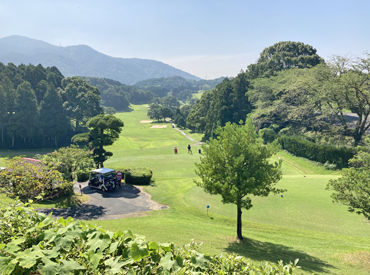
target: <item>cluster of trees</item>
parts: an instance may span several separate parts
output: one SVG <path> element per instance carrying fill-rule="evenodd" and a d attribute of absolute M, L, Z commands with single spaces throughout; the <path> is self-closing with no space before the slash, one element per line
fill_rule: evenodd
<path fill-rule="evenodd" d="M 252 81 L 253 88 L 247 93 L 253 103 L 255 110 L 253 114 L 255 121 L 260 128 L 272 127 L 277 131 L 285 131 L 315 136 L 316 139 L 328 139 L 332 141 L 356 145 L 360 143 L 370 126 L 370 102 L 369 75 L 370 61 L 369 57 L 358 60 L 351 60 L 336 56 L 332 61 L 325 64 L 321 64 L 309 69 L 293 69 L 279 72 L 268 78 L 257 78 Z"/>
<path fill-rule="evenodd" d="M 70 143 L 70 137 L 76 132 L 80 131 L 88 119 L 102 112 L 100 105 L 100 95 L 98 89 L 88 84 L 83 80 L 77 77 L 65 78 L 56 67 L 50 67 L 44 68 L 43 66 L 23 65 L 16 66 L 10 62 L 8 65 L 0 64 L 0 148 L 14 148 L 35 147 L 39 146 L 46 147 L 58 146 Z"/>
<path fill-rule="evenodd" d="M 135 84 L 135 87 L 145 90 L 160 98 L 170 95 L 181 101 L 185 102 L 190 100 L 193 94 L 201 90 L 208 90 L 213 88 L 223 80 L 223 78 L 219 78 L 212 80 L 192 80 L 183 78 L 178 76 L 163 78 L 154 79 L 150 79 L 141 81 Z"/>
<path fill-rule="evenodd" d="M 219 126 L 223 126 L 227 122 L 237 122 L 245 119 L 247 114 L 252 113 L 254 122 L 259 129 L 270 128 L 276 133 L 290 133 L 306 135 L 318 141 L 354 145 L 359 144 L 370 126 L 370 105 L 369 76 L 370 60 L 369 56 L 356 60 L 351 60 L 337 56 L 331 61 L 325 63 L 312 46 L 297 42 L 278 42 L 263 50 L 256 64 L 251 64 L 246 71 L 231 79 L 225 79 L 213 89 L 205 92 L 199 100 L 191 107 L 190 111 L 178 112 L 183 118 L 186 113 L 185 126 L 193 130 L 205 133 L 205 139 L 212 137 L 215 129 Z"/>
<path fill-rule="evenodd" d="M 132 86 L 123 84 L 117 81 L 105 78 L 87 77 L 84 78 L 88 83 L 98 88 L 101 93 L 102 105 L 106 108 L 106 112 L 125 111 L 129 111 L 129 104 L 140 104 L 155 103 L 160 104 L 161 99 L 166 97 L 171 96 L 180 101 L 186 102 L 192 100 L 192 95 L 201 90 L 207 90 L 213 88 L 224 79 L 220 78 L 212 80 L 191 80 L 176 76 L 174 77 L 151 79 L 141 81 Z"/>
<path fill-rule="evenodd" d="M 158 121 L 163 120 L 163 121 L 167 118 L 173 118 L 176 111 L 177 110 L 178 110 L 180 106 L 180 102 L 174 97 L 170 95 L 157 100 L 149 106 L 148 113 L 147 113 L 150 118 Z"/>
<path fill-rule="evenodd" d="M 218 126 L 223 126 L 228 122 L 238 122 L 241 120 L 245 120 L 247 114 L 252 111 L 252 106 L 246 93 L 250 87 L 250 82 L 245 73 L 240 73 L 238 76 L 232 79 L 225 79 L 212 90 L 203 93 L 201 99 L 194 104 L 189 112 L 186 121 L 187 127 L 193 130 L 204 132 L 206 140 L 207 139 L 214 136 L 214 132 Z"/>

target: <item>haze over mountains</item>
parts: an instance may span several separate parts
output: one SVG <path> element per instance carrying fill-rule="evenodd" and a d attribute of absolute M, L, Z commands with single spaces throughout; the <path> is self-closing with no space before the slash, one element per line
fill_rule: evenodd
<path fill-rule="evenodd" d="M 140 81 L 148 79 L 178 76 L 182 77 L 186 79 L 199 80 L 200 78 L 161 62 L 153 60 L 134 58 L 122 58 L 112 57 L 97 51 L 88 46 L 84 45 L 69 46 L 65 47 L 57 46 L 41 41 L 21 36 L 9 36 L 0 39 L 0 62 L 6 64 L 11 62 L 17 65 L 22 64 L 41 64 L 44 66 L 55 66 L 66 76 L 78 76 L 99 77 L 113 79 L 125 84 L 134 84 Z"/>

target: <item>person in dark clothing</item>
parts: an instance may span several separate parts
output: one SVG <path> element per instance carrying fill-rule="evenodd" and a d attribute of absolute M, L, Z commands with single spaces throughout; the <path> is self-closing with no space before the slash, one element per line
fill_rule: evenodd
<path fill-rule="evenodd" d="M 188 144 L 187 149 L 188 149 L 188 153 L 192 154 L 192 152 L 190 144 Z"/>

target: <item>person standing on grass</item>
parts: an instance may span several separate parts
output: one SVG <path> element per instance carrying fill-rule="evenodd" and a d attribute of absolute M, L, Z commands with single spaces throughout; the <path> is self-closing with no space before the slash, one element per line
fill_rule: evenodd
<path fill-rule="evenodd" d="M 192 154 L 192 152 L 190 144 L 188 144 L 187 149 L 188 149 L 188 153 Z"/>

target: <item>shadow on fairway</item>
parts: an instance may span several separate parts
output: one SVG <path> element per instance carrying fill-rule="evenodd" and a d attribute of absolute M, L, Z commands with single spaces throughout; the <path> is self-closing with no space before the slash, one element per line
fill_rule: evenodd
<path fill-rule="evenodd" d="M 119 197 L 128 198 L 136 198 L 138 197 L 140 192 L 142 192 L 137 187 L 130 185 L 123 184 L 121 188 L 117 187 L 115 191 L 109 192 L 105 192 L 98 189 L 88 187 L 88 186 L 83 187 L 82 190 L 83 194 L 89 195 L 94 194 L 98 194 L 102 196 L 100 197 L 107 198 L 121 198 Z"/>
<path fill-rule="evenodd" d="M 75 219 L 87 220 L 96 219 L 104 215 L 105 213 L 104 207 L 100 206 L 97 206 L 89 204 L 84 204 L 80 206 L 69 207 L 71 208 L 55 209 L 56 208 L 50 209 L 39 209 L 39 212 L 46 214 L 52 213 L 53 216 L 61 217 L 66 218 L 71 217 Z"/>
<path fill-rule="evenodd" d="M 241 242 L 231 242 L 225 250 L 230 253 L 235 253 L 244 256 L 253 260 L 262 261 L 266 261 L 277 262 L 281 259 L 285 264 L 290 262 L 294 263 L 295 259 L 299 259 L 298 266 L 301 266 L 302 270 L 310 272 L 328 272 L 327 268 L 333 268 L 335 267 L 323 261 L 318 258 L 311 256 L 301 251 L 295 250 L 289 247 L 283 245 L 267 242 L 263 242 L 247 238 L 246 238 Z"/>

